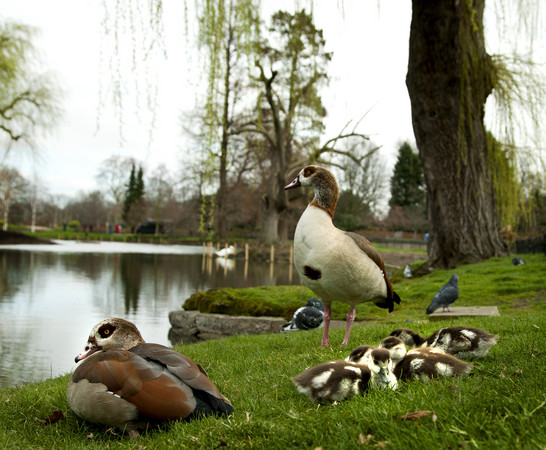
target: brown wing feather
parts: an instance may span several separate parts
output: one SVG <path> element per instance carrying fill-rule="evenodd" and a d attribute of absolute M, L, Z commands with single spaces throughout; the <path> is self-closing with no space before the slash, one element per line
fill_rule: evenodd
<path fill-rule="evenodd" d="M 347 235 L 353 239 L 353 240 L 362 251 L 375 262 L 376 265 L 380 268 L 383 273 L 386 282 L 388 293 L 386 298 L 392 298 L 398 303 L 401 301 L 395 292 L 394 292 L 392 284 L 386 272 L 384 262 L 381 256 L 377 251 L 372 245 L 368 239 L 361 235 L 353 232 L 346 232 Z"/>
<path fill-rule="evenodd" d="M 170 372 L 193 388 L 204 391 L 230 404 L 230 402 L 221 394 L 217 388 L 207 376 L 205 371 L 196 363 L 186 356 L 164 346 L 157 344 L 143 344 L 131 349 L 131 352 L 140 356 L 143 358 L 155 361 L 165 366 Z"/>
<path fill-rule="evenodd" d="M 147 417 L 164 420 L 188 417 L 195 409 L 196 401 L 191 388 L 171 374 L 164 367 L 144 359 L 127 351 L 120 351 L 98 352 L 84 360 L 74 373 L 72 380 L 76 383 L 82 379 L 86 379 L 93 383 L 100 383 L 106 386 L 107 390 L 125 399 L 137 407 L 139 414 Z"/>
<path fill-rule="evenodd" d="M 141 389 L 134 395 L 126 399 L 136 406 L 140 414 L 148 417 L 163 420 L 172 420 L 180 418 L 185 418 L 192 414 L 196 406 L 196 400 L 191 389 L 171 375 L 167 373 L 162 373 L 159 377 L 142 382 Z"/>
<path fill-rule="evenodd" d="M 86 379 L 93 383 L 103 383 L 110 391 L 115 392 L 121 390 L 127 379 L 131 377 L 133 366 L 130 360 L 132 356 L 129 352 L 120 350 L 119 351 L 101 352 L 96 353 L 82 361 L 75 371 L 72 377 L 73 382 L 77 382 L 82 379 Z M 133 388 L 138 390 L 138 385 Z"/>

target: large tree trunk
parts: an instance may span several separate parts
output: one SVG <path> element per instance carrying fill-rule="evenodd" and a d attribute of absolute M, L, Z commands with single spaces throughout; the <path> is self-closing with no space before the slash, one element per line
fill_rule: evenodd
<path fill-rule="evenodd" d="M 232 48 L 234 40 L 233 28 L 230 23 L 228 31 L 227 40 L 224 51 L 225 65 L 223 102 L 222 117 L 222 134 L 220 148 L 219 181 L 219 187 L 216 198 L 216 208 L 217 222 L 216 233 L 218 238 L 222 240 L 226 238 L 227 232 L 226 202 L 227 184 L 227 162 L 230 130 L 230 120 L 229 116 L 230 106 L 230 96 L 232 92 L 231 86 L 232 52 Z"/>
<path fill-rule="evenodd" d="M 284 223 L 283 218 L 286 213 L 288 205 L 288 199 L 283 187 L 286 185 L 284 164 L 278 160 L 273 155 L 272 160 L 272 166 L 279 167 L 271 175 L 268 181 L 266 192 L 262 198 L 262 213 L 260 241 L 268 244 L 272 244 L 279 241 L 279 222 Z"/>
<path fill-rule="evenodd" d="M 504 253 L 504 247 L 501 239 L 494 190 L 488 173 L 486 135 L 483 121 L 485 102 L 493 87 L 491 59 L 484 49 L 483 26 L 484 0 L 470 2 L 413 0 L 413 14 L 411 26 L 408 73 L 406 81 L 411 101 L 413 127 L 427 185 L 429 224 L 430 236 L 428 246 L 429 265 L 433 267 L 450 268 L 462 263 L 479 261 Z"/>

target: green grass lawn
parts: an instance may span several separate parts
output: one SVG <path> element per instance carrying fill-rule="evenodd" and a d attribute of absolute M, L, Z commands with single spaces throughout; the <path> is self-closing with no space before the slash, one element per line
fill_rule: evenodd
<path fill-rule="evenodd" d="M 509 258 L 494 258 L 478 264 L 462 265 L 453 270 L 437 270 L 430 274 L 418 278 L 406 279 L 402 276 L 403 268 L 395 272 L 392 276 L 394 288 L 402 300 L 400 305 L 396 305 L 392 314 L 369 303 L 358 305 L 356 320 L 377 323 L 390 323 L 408 319 L 416 321 L 427 320 L 425 311 L 432 298 L 439 288 L 448 281 L 452 273 L 458 273 L 460 295 L 454 306 L 497 306 L 501 314 L 524 315 L 535 312 L 546 312 L 546 258 L 542 255 L 525 255 L 526 265 L 514 266 Z M 258 316 L 263 315 L 282 316 L 288 320 L 298 307 L 305 305 L 307 298 L 314 294 L 303 286 L 267 286 L 245 289 L 217 289 L 208 291 L 196 292 L 184 304 L 185 309 L 211 313 Z M 346 304 L 334 302 L 332 306 L 332 315 L 334 319 L 344 320 L 349 308 Z"/>
<path fill-rule="evenodd" d="M 406 449 L 442 449 L 467 448 L 504 449 L 546 449 L 546 338 L 545 283 L 546 267 L 544 255 L 527 256 L 528 265 L 515 267 L 506 259 L 494 259 L 481 264 L 457 267 L 461 292 L 460 305 L 499 305 L 501 317 L 461 319 L 429 323 L 423 313 L 432 295 L 449 277 L 451 271 L 439 271 L 418 279 L 395 281 L 395 287 L 404 302 L 391 314 L 376 308 L 358 310 L 359 319 L 373 319 L 374 325 L 354 327 L 349 348 L 339 348 L 345 330 L 336 328 L 330 332 L 333 348 L 319 348 L 321 330 L 254 336 L 243 335 L 176 348 L 203 365 L 219 388 L 232 402 L 236 412 L 228 418 L 207 418 L 187 423 L 177 422 L 167 424 L 160 430 L 146 433 L 139 440 L 129 442 L 105 427 L 85 423 L 69 410 L 65 393 L 69 375 L 38 383 L 0 390 L 0 441 L 2 448 L 192 448 L 217 448 L 221 447 L 274 449 L 299 448 L 355 448 L 365 446 Z M 313 403 L 297 392 L 290 379 L 309 366 L 344 357 L 358 344 L 377 344 L 395 328 L 409 327 L 425 336 L 448 324 L 478 327 L 500 335 L 499 342 L 484 359 L 474 361 L 473 373 L 470 377 L 426 382 L 414 381 L 402 383 L 398 391 L 376 391 L 336 404 Z M 55 411 L 62 411 L 65 418 L 53 424 L 46 424 L 46 419 Z M 404 415 L 419 411 L 433 412 L 415 420 L 403 420 Z M 270 296 L 273 291 L 262 290 L 263 297 Z M 347 312 L 342 304 L 338 314 Z"/>

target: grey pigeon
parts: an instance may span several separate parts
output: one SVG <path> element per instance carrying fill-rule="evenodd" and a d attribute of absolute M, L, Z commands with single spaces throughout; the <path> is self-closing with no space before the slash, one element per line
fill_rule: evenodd
<path fill-rule="evenodd" d="M 312 329 L 321 326 L 324 320 L 324 307 L 320 299 L 314 297 L 310 297 L 307 302 L 306 306 L 299 308 L 294 314 L 291 321 L 283 327 L 282 331 L 295 331 Z"/>
<path fill-rule="evenodd" d="M 455 302 L 459 295 L 458 282 L 458 276 L 454 273 L 446 284 L 442 286 L 434 296 L 430 305 L 426 311 L 427 314 L 431 314 L 437 309 L 441 307 L 444 312 L 447 307 L 447 311 L 450 312 L 449 307 L 451 305 Z"/>

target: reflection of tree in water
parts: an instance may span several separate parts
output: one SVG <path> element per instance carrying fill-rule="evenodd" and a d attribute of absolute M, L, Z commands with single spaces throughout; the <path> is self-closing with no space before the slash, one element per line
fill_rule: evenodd
<path fill-rule="evenodd" d="M 13 279 L 13 275 L 16 275 L 20 272 L 16 269 L 19 267 L 21 258 L 16 254 L 17 258 L 13 257 L 10 258 L 10 264 L 8 264 L 8 259 L 7 252 L 0 252 L 0 302 L 11 299 L 19 289 L 19 284 Z"/>
<path fill-rule="evenodd" d="M 141 287 L 142 271 L 142 263 L 141 261 L 142 255 L 138 254 L 120 254 L 120 272 L 125 304 L 125 313 L 127 314 L 131 311 L 137 311 Z"/>
<path fill-rule="evenodd" d="M 42 276 L 42 267 L 51 267 L 55 265 L 57 260 L 58 255 L 50 254 L 36 254 L 29 252 L 23 252 L 16 250 L 0 250 L 0 302 L 9 303 L 19 292 L 23 286 L 27 286 L 30 282 L 34 285 Z"/>
<path fill-rule="evenodd" d="M 90 280 L 96 281 L 99 280 L 104 270 L 104 266 L 107 265 L 112 255 L 106 254 L 74 253 L 76 254 L 68 254 L 62 255 L 61 261 L 65 269 L 69 272 L 74 272 Z"/>

